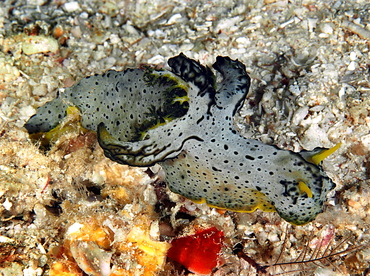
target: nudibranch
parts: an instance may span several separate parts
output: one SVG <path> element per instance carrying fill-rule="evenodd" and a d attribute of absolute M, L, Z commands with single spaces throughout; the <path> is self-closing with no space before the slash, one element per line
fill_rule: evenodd
<path fill-rule="evenodd" d="M 243 104 L 250 85 L 250 79 L 243 64 L 237 60 L 219 56 L 212 67 L 222 75 L 222 83 L 216 83 L 216 78 L 211 69 L 202 65 L 198 62 L 182 54 L 169 59 L 168 63 L 172 70 L 158 69 L 149 66 L 139 69 L 128 69 L 121 72 L 109 71 L 102 75 L 91 76 L 68 88 L 55 99 L 38 108 L 37 113 L 24 125 L 29 133 L 48 132 L 55 128 L 66 115 L 67 108 L 71 106 L 77 107 L 81 114 L 81 123 L 84 128 L 97 132 L 98 141 L 107 157 L 119 163 L 134 166 L 150 166 L 158 163 L 163 167 L 170 190 L 198 203 L 206 202 L 209 206 L 242 212 L 252 212 L 258 209 L 265 211 L 276 211 L 284 219 L 292 224 L 301 225 L 310 222 L 321 212 L 328 192 L 334 188 L 334 184 L 321 169 L 320 162 L 334 151 L 336 147 L 328 151 L 296 153 L 241 136 L 233 125 L 233 117 Z"/>

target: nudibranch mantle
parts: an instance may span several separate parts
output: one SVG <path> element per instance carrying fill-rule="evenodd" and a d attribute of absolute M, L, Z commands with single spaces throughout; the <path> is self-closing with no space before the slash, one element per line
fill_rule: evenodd
<path fill-rule="evenodd" d="M 36 114 L 24 125 L 30 133 L 46 132 L 56 127 L 66 114 L 67 106 L 76 106 L 81 112 L 83 127 L 97 132 L 98 140 L 106 156 L 119 163 L 135 166 L 150 166 L 158 163 L 163 167 L 170 190 L 196 202 L 204 202 L 214 207 L 243 212 L 254 212 L 257 208 L 266 211 L 277 211 L 279 215 L 290 223 L 300 225 L 312 221 L 323 209 L 323 204 L 329 191 L 335 186 L 317 164 L 313 162 L 309 153 L 300 154 L 285 150 L 253 140 L 242 137 L 234 127 L 233 117 L 242 105 L 249 89 L 250 79 L 242 63 L 227 57 L 218 57 L 213 67 L 222 75 L 222 83 L 216 83 L 216 78 L 211 69 L 181 54 L 168 60 L 171 71 L 149 67 L 140 69 L 128 69 L 122 72 L 109 71 L 104 74 L 85 78 L 50 102 L 39 108 Z"/>

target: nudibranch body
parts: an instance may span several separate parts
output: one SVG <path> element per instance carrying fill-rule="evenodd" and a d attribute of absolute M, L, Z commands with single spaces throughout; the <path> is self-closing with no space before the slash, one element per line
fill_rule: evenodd
<path fill-rule="evenodd" d="M 169 188 L 174 192 L 182 195 L 196 202 L 205 202 L 211 206 L 236 211 L 252 212 L 258 208 L 264 211 L 277 211 L 281 217 L 291 223 L 299 225 L 312 221 L 322 210 L 326 195 L 335 186 L 317 164 L 327 155 L 320 156 L 319 161 L 312 161 L 313 153 L 298 154 L 243 137 L 238 133 L 233 124 L 233 117 L 242 105 L 250 85 L 250 79 L 243 64 L 227 57 L 218 57 L 213 67 L 223 76 L 222 83 L 216 84 L 215 77 L 210 69 L 181 54 L 168 60 L 173 72 L 151 68 L 139 69 L 129 69 L 123 72 L 108 71 L 105 75 L 88 77 L 64 92 L 54 100 L 39 108 L 36 115 L 29 120 L 25 126 L 30 133 L 49 131 L 58 125 L 68 106 L 76 106 L 81 112 L 82 119 L 81 124 L 86 128 L 97 132 L 98 140 L 107 157 L 119 163 L 135 166 L 150 166 L 159 162 L 165 171 Z"/>

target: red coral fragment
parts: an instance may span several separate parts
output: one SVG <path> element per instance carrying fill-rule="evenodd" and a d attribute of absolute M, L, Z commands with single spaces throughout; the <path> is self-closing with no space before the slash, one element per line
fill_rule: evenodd
<path fill-rule="evenodd" d="M 217 266 L 219 262 L 218 258 L 224 239 L 224 234 L 215 227 L 197 231 L 196 234 L 175 239 L 171 242 L 172 247 L 169 249 L 167 257 L 185 266 L 189 271 L 204 275 L 210 274 L 213 268 Z"/>

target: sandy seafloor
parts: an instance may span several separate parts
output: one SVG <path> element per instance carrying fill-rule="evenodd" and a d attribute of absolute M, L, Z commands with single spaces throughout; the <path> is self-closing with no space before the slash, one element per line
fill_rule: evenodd
<path fill-rule="evenodd" d="M 271 275 L 369 275 L 370 265 L 369 233 L 370 213 L 370 158 L 370 85 L 369 81 L 370 5 L 366 0 L 273 1 L 184 1 L 153 0 L 149 1 L 47 1 L 43 0 L 13 1 L 0 1 L 0 215 L 0 275 L 122 275 L 187 275 L 192 273 L 166 259 L 168 243 L 172 238 L 193 233 L 198 229 L 215 226 L 225 234 L 225 240 L 220 256 L 220 265 L 214 269 L 213 275 L 262 275 L 246 256 L 261 266 L 272 265 L 265 270 Z M 340 149 L 323 162 L 323 168 L 336 185 L 325 204 L 325 211 L 312 222 L 304 226 L 291 226 L 275 213 L 254 212 L 250 214 L 218 211 L 203 204 L 198 205 L 170 192 L 161 181 L 163 174 L 159 167 L 152 168 L 153 174 L 148 175 L 145 168 L 132 168 L 114 163 L 105 157 L 92 133 L 82 134 L 77 130 L 64 133 L 53 141 L 47 151 L 30 139 L 23 125 L 39 106 L 56 97 L 57 89 L 70 86 L 87 76 L 104 73 L 107 69 L 121 70 L 146 64 L 168 67 L 165 61 L 181 52 L 211 67 L 218 55 L 229 56 L 245 64 L 252 81 L 249 95 L 235 121 L 242 135 L 294 151 L 311 150 L 316 147 L 329 148 L 342 142 Z M 244 254 L 234 255 L 232 248 L 237 243 L 242 243 Z"/>

